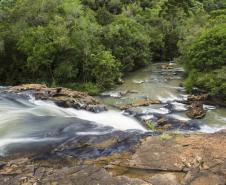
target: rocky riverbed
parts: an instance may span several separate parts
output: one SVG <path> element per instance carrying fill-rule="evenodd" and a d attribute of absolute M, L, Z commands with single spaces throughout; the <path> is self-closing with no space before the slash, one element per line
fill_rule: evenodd
<path fill-rule="evenodd" d="M 208 94 L 186 95 L 180 84 L 183 72 L 180 68 L 170 66 L 162 67 L 158 66 L 150 70 L 142 71 L 125 81 L 123 85 L 110 92 L 104 92 L 98 99 L 90 96 L 88 94 L 61 87 L 52 88 L 39 84 L 26 84 L 18 86 L 0 88 L 0 174 L 0 184 L 5 185 L 59 185 L 122 185 L 226 185 L 226 147 L 225 114 L 225 109 L 213 103 Z"/>

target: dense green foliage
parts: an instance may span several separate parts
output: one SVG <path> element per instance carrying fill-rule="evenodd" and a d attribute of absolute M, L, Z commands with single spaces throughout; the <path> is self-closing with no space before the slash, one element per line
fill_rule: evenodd
<path fill-rule="evenodd" d="M 34 1 L 28 0 L 0 0 L 0 84 L 15 84 L 29 82 L 47 83 L 51 85 L 62 85 L 89 91 L 93 94 L 102 89 L 111 87 L 118 82 L 124 74 L 154 62 L 177 60 L 185 64 L 188 74 L 188 78 L 185 84 L 189 91 L 195 86 L 205 88 L 215 94 L 225 91 L 225 50 L 225 0 L 219 0 L 38 0 Z"/>
<path fill-rule="evenodd" d="M 180 43 L 181 52 L 181 56 L 180 61 L 183 62 L 188 73 L 188 77 L 185 82 L 186 89 L 190 91 L 194 88 L 192 87 L 197 87 L 208 91 L 213 95 L 217 96 L 226 97 L 226 39 L 226 9 L 222 9 L 220 10 L 213 10 L 208 14 L 202 13 L 198 20 L 194 21 L 194 17 L 192 21 L 191 21 L 194 25 L 194 27 L 188 31 L 187 35 L 184 41 Z"/>

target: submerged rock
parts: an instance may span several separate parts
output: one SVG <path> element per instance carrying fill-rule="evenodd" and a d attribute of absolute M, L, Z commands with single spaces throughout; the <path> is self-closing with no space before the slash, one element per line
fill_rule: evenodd
<path fill-rule="evenodd" d="M 107 110 L 106 106 L 102 105 L 94 98 L 90 96 L 86 93 L 85 92 L 81 92 L 66 88 L 60 87 L 54 88 L 50 88 L 45 85 L 41 84 L 25 84 L 21 85 L 12 87 L 5 91 L 12 93 L 24 93 L 28 92 L 32 94 L 37 100 L 48 100 L 52 101 L 57 104 L 57 105 L 62 107 L 69 108 L 69 107 L 79 109 L 83 109 L 94 112 L 99 112 Z"/>
<path fill-rule="evenodd" d="M 202 119 L 204 116 L 205 118 L 206 112 L 203 107 L 203 103 L 199 101 L 195 101 L 197 102 L 194 102 L 189 106 L 187 111 L 186 114 L 189 118 L 196 119 Z"/>

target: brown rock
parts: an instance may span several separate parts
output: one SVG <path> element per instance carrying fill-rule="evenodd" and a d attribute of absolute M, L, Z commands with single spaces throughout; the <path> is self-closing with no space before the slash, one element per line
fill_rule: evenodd
<path fill-rule="evenodd" d="M 23 85 L 19 85 L 17 86 L 11 87 L 9 91 L 12 92 L 18 92 L 30 90 L 34 90 L 38 91 L 46 88 L 48 87 L 44 84 L 21 84 Z"/>
<path fill-rule="evenodd" d="M 36 99 L 43 100 L 49 100 L 54 102 L 59 106 L 66 107 L 70 107 L 78 109 L 85 109 L 89 111 L 98 112 L 105 111 L 107 108 L 104 106 L 99 104 L 99 102 L 94 98 L 90 96 L 86 93 L 85 92 L 81 92 L 66 88 L 61 87 L 53 88 L 49 88 L 45 85 L 39 84 L 25 84 L 21 85 L 12 87 L 8 90 L 6 91 L 13 93 L 17 93 L 27 91 L 34 91 L 33 94 Z"/>
<path fill-rule="evenodd" d="M 225 185 L 226 181 L 224 177 L 218 175 L 205 173 L 201 175 L 193 180 L 190 184 L 191 185 Z"/>
<path fill-rule="evenodd" d="M 122 184 L 135 185 L 177 185 L 181 184 L 188 185 L 224 185 L 226 182 L 226 152 L 226 131 L 213 134 L 192 134 L 182 135 L 174 134 L 169 139 L 162 141 L 160 136 L 150 136 L 141 140 L 141 142 L 130 151 L 114 153 L 111 155 L 83 161 L 78 161 L 76 157 L 70 157 L 65 155 L 52 159 L 48 157 L 34 160 L 30 159 L 16 159 L 12 161 L 2 161 L 7 164 L 0 171 L 0 184 L 5 185 L 15 185 L 20 184 L 22 180 L 28 184 L 40 183 L 41 184 L 51 184 L 56 182 L 63 185 L 75 184 L 88 185 L 107 185 L 105 184 L 114 185 Z M 104 148 L 109 145 L 115 145 L 119 141 L 109 139 L 108 141 L 100 143 L 99 147 Z M 67 151 L 76 147 L 76 141 L 73 145 L 68 146 Z M 4 173 L 10 166 L 11 166 L 10 173 Z M 21 173 L 15 173 L 20 169 Z M 206 165 L 208 168 L 202 168 Z M 34 166 L 37 166 L 34 171 Z"/>
<path fill-rule="evenodd" d="M 189 118 L 196 119 L 200 119 L 204 117 L 205 117 L 206 113 L 203 108 L 203 103 L 199 101 L 195 102 L 194 102 L 189 106 L 187 111 L 186 114 Z"/>
<path fill-rule="evenodd" d="M 188 96 L 187 100 L 191 102 L 198 101 L 205 101 L 209 98 L 209 94 L 203 94 L 201 95 L 192 95 Z"/>
<path fill-rule="evenodd" d="M 148 106 L 152 104 L 158 104 L 162 103 L 158 100 L 144 99 L 139 99 L 132 103 L 120 106 L 121 111 L 122 110 L 125 110 L 136 107 L 144 106 Z"/>
<path fill-rule="evenodd" d="M 164 174 L 159 174 L 155 175 L 148 180 L 148 182 L 149 182 L 153 185 L 180 185 L 180 184 L 176 176 L 172 173 L 166 173 Z"/>

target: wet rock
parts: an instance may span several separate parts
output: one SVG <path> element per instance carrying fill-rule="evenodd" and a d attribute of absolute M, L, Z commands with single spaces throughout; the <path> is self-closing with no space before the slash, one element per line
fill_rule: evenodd
<path fill-rule="evenodd" d="M 1 169 L 7 164 L 5 163 L 1 163 L 0 161 L 0 169 Z"/>
<path fill-rule="evenodd" d="M 172 118 L 166 116 L 164 117 L 162 116 L 158 118 L 156 126 L 156 130 L 158 131 L 162 131 L 177 130 L 196 131 L 200 129 L 200 128 L 198 123 L 193 121 L 182 121 Z"/>
<path fill-rule="evenodd" d="M 100 105 L 98 101 L 94 98 L 88 95 L 87 93 L 83 92 L 75 91 L 71 89 L 61 87 L 53 88 L 49 88 L 45 85 L 39 84 L 22 84 L 24 85 L 15 86 L 8 89 L 7 92 L 14 93 L 24 93 L 28 92 L 32 94 L 36 99 L 41 100 L 48 100 L 52 101 L 58 105 L 67 108 L 69 107 L 79 109 L 83 109 L 94 112 L 98 112 L 105 111 L 107 108 L 102 105 Z"/>
<path fill-rule="evenodd" d="M 190 95 L 187 97 L 187 101 L 192 102 L 202 101 L 206 101 L 209 97 L 209 94 L 202 94 L 200 95 Z"/>
<path fill-rule="evenodd" d="M 163 126 L 169 123 L 168 122 L 166 119 L 162 118 L 158 120 L 157 123 L 158 126 Z"/>
<path fill-rule="evenodd" d="M 122 110 L 126 110 L 131 108 L 143 106 L 148 106 L 154 104 L 160 104 L 162 103 L 158 100 L 144 99 L 141 99 L 137 100 L 133 103 L 128 104 L 120 106 L 119 108 Z"/>
<path fill-rule="evenodd" d="M 194 102 L 189 106 L 187 111 L 186 114 L 189 118 L 196 119 L 202 119 L 204 116 L 205 118 L 206 112 L 203 107 L 203 103 L 199 101 L 196 102 Z"/>
<path fill-rule="evenodd" d="M 92 112 L 97 113 L 105 111 L 107 111 L 107 107 L 104 105 L 88 105 L 86 108 L 87 111 L 91 111 Z"/>
<path fill-rule="evenodd" d="M 195 95 L 189 95 L 187 98 L 187 100 L 178 101 L 178 102 L 188 104 L 190 104 L 194 102 L 199 101 L 203 102 L 205 104 L 216 106 L 226 107 L 226 101 L 225 97 L 219 96 L 212 96 L 205 92 L 198 92 L 200 93 L 195 93 Z"/>
<path fill-rule="evenodd" d="M 126 91 L 111 91 L 109 92 L 105 92 L 101 93 L 101 96 L 106 97 L 120 98 L 128 94 L 130 92 Z"/>

